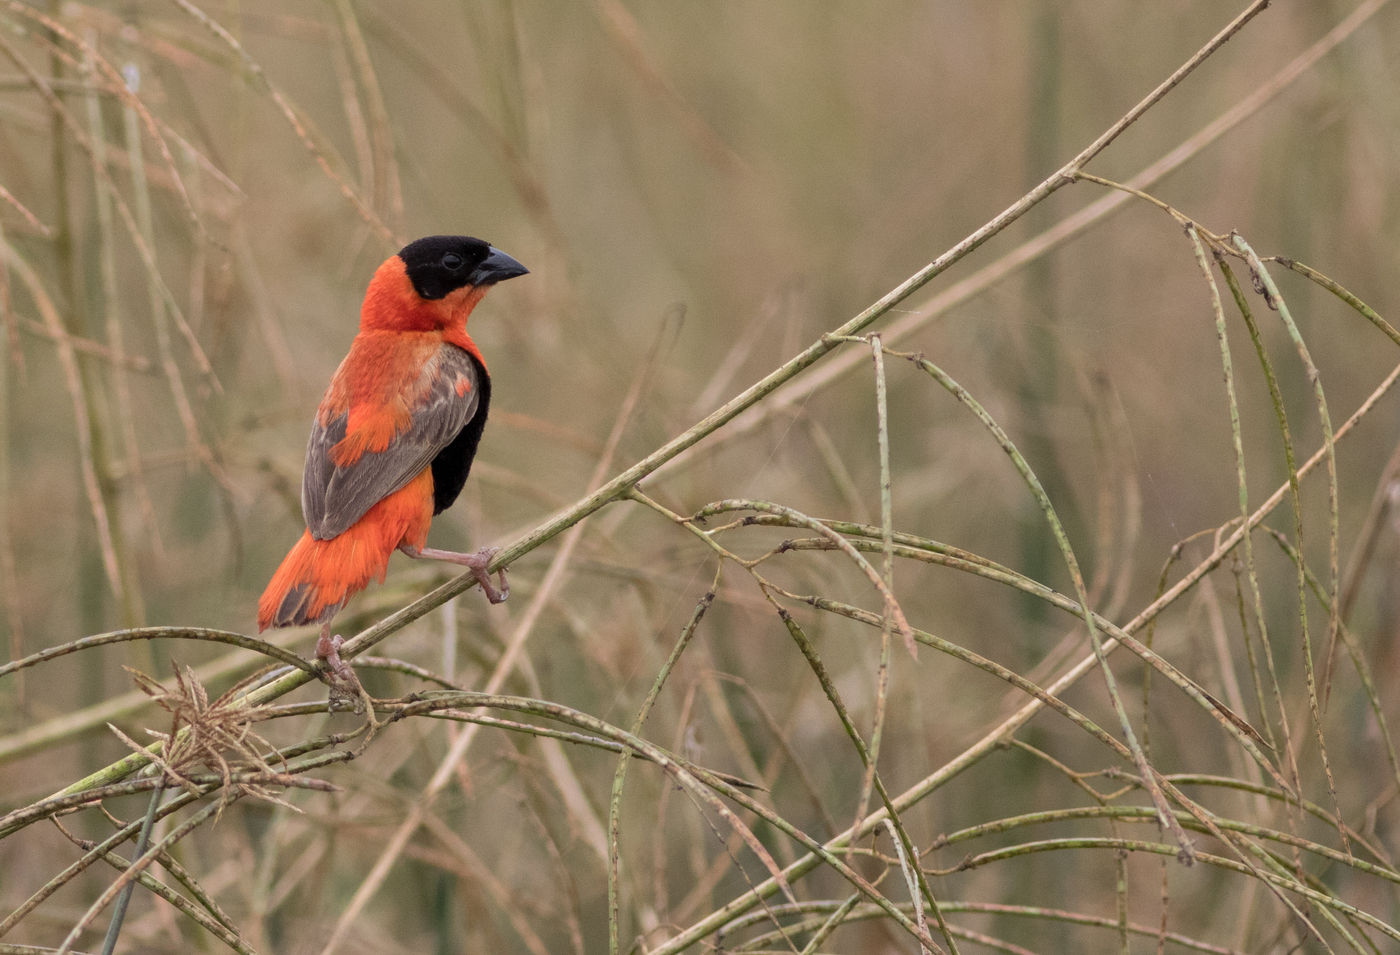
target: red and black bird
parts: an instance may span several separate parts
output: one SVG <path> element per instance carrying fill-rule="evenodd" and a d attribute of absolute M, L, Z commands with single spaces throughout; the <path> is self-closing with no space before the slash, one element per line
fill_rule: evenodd
<path fill-rule="evenodd" d="M 392 552 L 457 563 L 471 570 L 493 604 L 509 594 L 503 570 L 498 590 L 486 572 L 494 547 L 466 554 L 425 547 L 432 518 L 452 504 L 464 486 L 486 422 L 491 390 L 486 364 L 465 327 L 470 314 L 493 284 L 528 273 L 518 261 L 482 240 L 464 236 L 429 236 L 410 243 L 376 269 L 362 304 L 359 330 L 318 407 L 308 443 L 302 489 L 302 507 L 307 528 L 277 569 L 258 603 L 258 628 L 322 623 L 318 654 L 338 665 L 329 631 L 331 617 L 374 578 L 383 581 Z"/>

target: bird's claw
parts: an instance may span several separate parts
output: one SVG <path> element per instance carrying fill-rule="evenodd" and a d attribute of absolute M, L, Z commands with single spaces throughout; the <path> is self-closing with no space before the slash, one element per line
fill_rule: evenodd
<path fill-rule="evenodd" d="M 467 564 L 488 600 L 492 605 L 504 602 L 509 598 L 510 590 L 504 567 L 497 571 L 498 584 L 493 584 L 487 569 L 491 561 L 499 551 L 498 547 L 491 546 L 483 548 L 472 554 L 470 562 Z"/>
<path fill-rule="evenodd" d="M 338 634 L 332 635 L 324 630 L 316 643 L 316 658 L 325 665 L 326 671 L 323 678 L 330 688 L 330 701 L 333 708 L 342 708 L 358 704 L 363 693 L 361 685 L 352 668 L 339 656 L 339 649 L 344 642 L 344 638 Z"/>

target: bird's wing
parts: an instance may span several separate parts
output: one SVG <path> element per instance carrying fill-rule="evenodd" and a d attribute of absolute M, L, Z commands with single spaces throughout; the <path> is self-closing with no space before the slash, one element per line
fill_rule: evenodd
<path fill-rule="evenodd" d="M 347 356 L 320 406 L 308 443 L 301 500 L 307 525 L 316 540 L 336 537 L 361 518 L 374 504 L 401 488 L 429 466 L 436 455 L 451 442 L 477 412 L 479 401 L 479 372 L 468 352 L 446 343 L 410 359 L 375 353 Z"/>

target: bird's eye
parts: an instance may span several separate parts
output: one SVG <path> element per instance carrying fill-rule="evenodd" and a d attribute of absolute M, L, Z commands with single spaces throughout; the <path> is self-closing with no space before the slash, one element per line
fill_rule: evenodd
<path fill-rule="evenodd" d="M 452 271 L 456 271 L 463 267 L 465 261 L 463 257 L 456 253 L 449 252 L 443 255 L 441 261 L 441 265 L 445 268 Z"/>

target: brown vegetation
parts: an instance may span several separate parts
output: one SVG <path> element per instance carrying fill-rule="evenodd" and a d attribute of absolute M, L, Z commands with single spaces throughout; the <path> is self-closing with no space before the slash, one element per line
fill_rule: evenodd
<path fill-rule="evenodd" d="M 1400 939 L 1394 840 L 1400 769 L 1390 731 L 1397 610 L 1396 282 L 1400 24 L 1389 4 L 1051 3 L 441 4 L 418 2 L 39 4 L 0 0 L 0 336 L 0 629 L 0 952 L 21 943 L 95 952 L 136 875 L 116 951 L 398 952 L 1379 951 Z M 432 530 L 437 547 L 501 545 L 514 596 L 495 608 L 447 569 L 402 560 L 336 619 L 374 711 L 331 710 L 310 658 L 314 627 L 251 637 L 257 593 L 299 530 L 300 455 L 315 400 L 350 338 L 368 274 L 406 239 L 439 231 L 480 235 L 522 259 L 532 275 L 495 291 L 471 321 L 493 375 L 493 414 L 467 491 Z"/>

